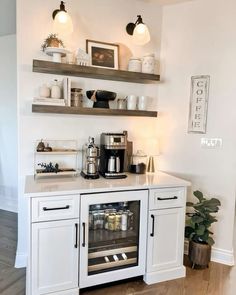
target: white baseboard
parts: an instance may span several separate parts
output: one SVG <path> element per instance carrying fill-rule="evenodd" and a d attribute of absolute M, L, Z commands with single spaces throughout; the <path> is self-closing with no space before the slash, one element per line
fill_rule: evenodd
<path fill-rule="evenodd" d="M 211 261 L 227 265 L 232 266 L 235 264 L 234 259 L 234 252 L 233 250 L 231 251 L 218 248 L 212 247 L 211 256 Z M 184 248 L 184 253 L 187 254 L 188 254 L 188 246 L 189 242 L 186 240 L 185 239 Z"/>
<path fill-rule="evenodd" d="M 186 270 L 184 266 L 179 266 L 181 267 L 177 267 L 165 270 L 162 270 L 154 272 L 147 273 L 144 275 L 144 279 L 145 283 L 149 285 L 162 282 L 165 281 L 172 280 L 184 277 L 186 276 Z"/>
<path fill-rule="evenodd" d="M 25 253 L 21 253 L 17 252 L 16 255 L 15 264 L 15 268 L 23 268 L 27 266 L 27 254 Z"/>

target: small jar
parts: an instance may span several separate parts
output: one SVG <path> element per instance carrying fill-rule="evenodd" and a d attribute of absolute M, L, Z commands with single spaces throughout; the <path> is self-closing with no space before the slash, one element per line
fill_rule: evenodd
<path fill-rule="evenodd" d="M 142 73 L 154 74 L 155 66 L 155 58 L 154 54 L 148 54 L 144 56 L 142 60 Z"/>
<path fill-rule="evenodd" d="M 72 88 L 71 91 L 71 106 L 74 107 L 82 107 L 83 99 L 82 89 L 80 88 Z"/>
<path fill-rule="evenodd" d="M 50 96 L 50 92 L 51 94 L 50 88 L 45 84 L 44 84 L 40 87 L 39 91 L 40 97 L 47 98 L 51 97 Z"/>
<path fill-rule="evenodd" d="M 141 72 L 142 68 L 142 64 L 141 59 L 135 57 L 131 57 L 133 58 L 130 58 L 128 67 L 128 71 L 137 72 Z"/>
<path fill-rule="evenodd" d="M 138 150 L 136 154 L 132 155 L 132 161 L 130 167 L 130 171 L 131 173 L 140 174 L 144 174 L 146 173 L 146 169 L 147 155 L 143 152 L 144 151 Z"/>
<path fill-rule="evenodd" d="M 58 99 L 62 98 L 61 97 L 61 89 L 59 85 L 57 80 L 54 80 L 51 90 L 51 98 Z"/>

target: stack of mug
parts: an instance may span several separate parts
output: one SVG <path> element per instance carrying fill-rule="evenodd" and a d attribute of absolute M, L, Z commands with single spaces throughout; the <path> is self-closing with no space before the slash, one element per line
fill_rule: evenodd
<path fill-rule="evenodd" d="M 148 97 L 146 96 L 139 96 L 139 97 L 133 94 L 130 95 L 129 95 L 124 99 L 118 99 L 117 102 L 117 108 L 120 109 L 137 110 L 137 109 L 140 110 L 144 111 L 147 110 L 147 103 Z"/>

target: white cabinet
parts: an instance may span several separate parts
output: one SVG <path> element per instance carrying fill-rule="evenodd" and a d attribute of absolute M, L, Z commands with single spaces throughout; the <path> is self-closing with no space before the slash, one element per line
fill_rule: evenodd
<path fill-rule="evenodd" d="M 183 234 L 184 226 L 183 222 L 184 208 L 174 208 L 172 209 L 154 210 L 149 213 L 149 224 L 148 237 L 147 260 L 147 272 L 159 271 L 160 270 L 167 269 L 179 266 L 182 264 L 183 256 Z"/>
<path fill-rule="evenodd" d="M 185 268 L 183 264 L 184 236 L 185 214 L 185 210 L 186 188 L 170 188 L 168 189 L 160 189 L 150 190 L 149 199 L 148 228 L 147 251 L 147 256 L 146 273 L 144 279 L 147 284 L 151 284 L 160 282 L 185 276 Z"/>
<path fill-rule="evenodd" d="M 78 288 L 78 266 L 79 260 L 78 253 L 78 231 L 79 219 L 72 219 L 70 220 L 56 221 L 36 223 L 32 224 L 32 275 L 31 279 L 32 287 L 32 295 L 46 294 L 52 292 L 61 291 L 74 288 Z"/>

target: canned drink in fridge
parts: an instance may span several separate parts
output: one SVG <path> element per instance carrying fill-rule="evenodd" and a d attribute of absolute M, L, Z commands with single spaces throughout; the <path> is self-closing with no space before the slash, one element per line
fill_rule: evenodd
<path fill-rule="evenodd" d="M 133 230 L 134 228 L 134 216 L 133 212 L 130 212 L 129 210 L 128 215 L 128 228 L 129 230 Z"/>
<path fill-rule="evenodd" d="M 108 220 L 109 216 L 110 212 L 109 214 L 109 209 L 107 209 L 106 211 L 105 209 L 104 218 L 104 229 L 108 230 Z"/>
<path fill-rule="evenodd" d="M 93 230 L 95 230 L 99 228 L 99 213 L 96 211 L 94 211 L 92 215 L 93 215 L 93 228 L 92 226 Z"/>
<path fill-rule="evenodd" d="M 116 214 L 115 213 L 111 213 L 108 218 L 108 230 L 113 231 L 115 230 L 115 218 Z"/>
<path fill-rule="evenodd" d="M 103 229 L 104 227 L 104 214 L 105 216 L 104 211 L 99 211 L 98 214 L 99 215 L 97 229 Z"/>
<path fill-rule="evenodd" d="M 122 231 L 126 231 L 127 230 L 128 216 L 127 212 L 123 212 L 121 216 L 121 229 Z"/>
<path fill-rule="evenodd" d="M 115 231 L 120 231 L 121 229 L 121 221 L 122 215 L 118 212 L 115 217 Z"/>

